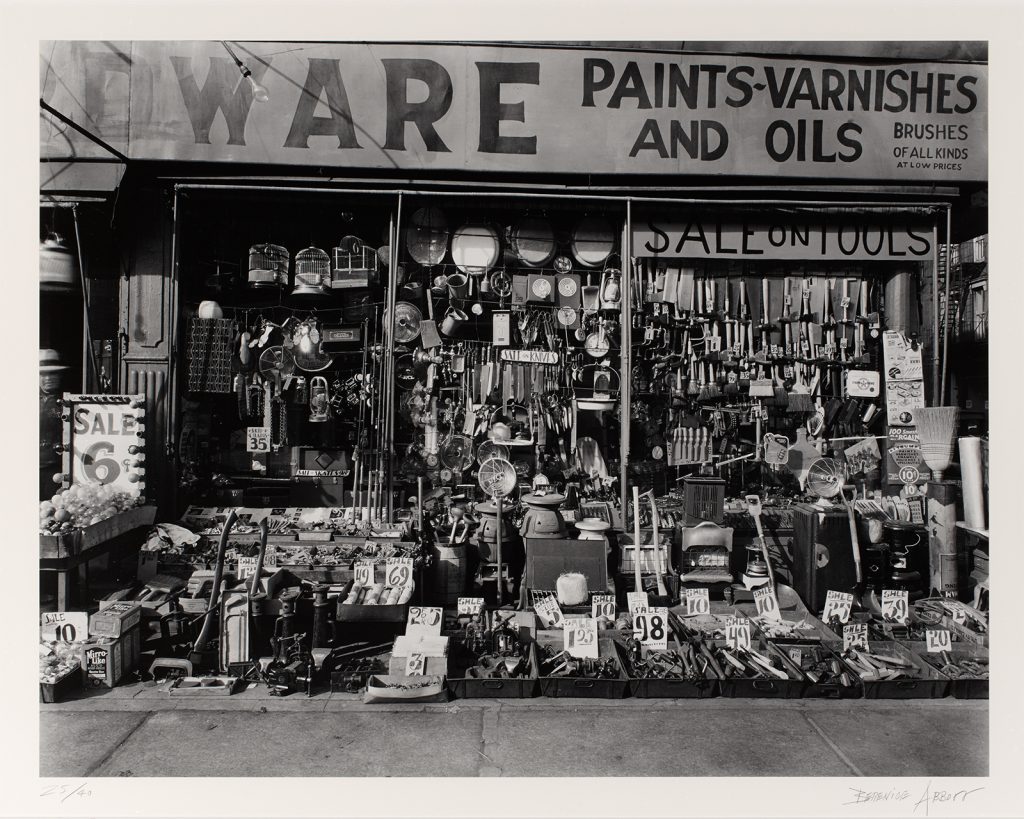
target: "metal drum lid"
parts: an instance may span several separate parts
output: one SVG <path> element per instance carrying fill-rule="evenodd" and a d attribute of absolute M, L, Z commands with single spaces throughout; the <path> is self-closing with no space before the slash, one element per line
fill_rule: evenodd
<path fill-rule="evenodd" d="M 574 228 L 571 246 L 573 256 L 580 265 L 593 268 L 604 264 L 613 251 L 615 243 L 615 234 L 613 226 L 606 218 L 598 216 L 592 216 L 581 219 Z"/>
<path fill-rule="evenodd" d="M 510 231 L 510 243 L 516 256 L 522 264 L 531 267 L 543 267 L 554 257 L 556 248 L 554 233 L 550 223 L 545 219 L 534 217 L 526 217 L 517 223 Z"/>
<path fill-rule="evenodd" d="M 500 244 L 497 231 L 488 225 L 476 224 L 470 224 L 461 226 L 454 234 L 452 240 L 452 258 L 456 266 L 461 272 L 474 275 L 481 275 L 491 269 L 499 258 Z"/>
<path fill-rule="evenodd" d="M 441 210 L 433 207 L 424 207 L 411 214 L 409 225 L 405 230 L 406 244 L 410 257 L 419 264 L 425 266 L 435 266 L 442 261 L 447 250 L 449 234 L 447 219 Z"/>

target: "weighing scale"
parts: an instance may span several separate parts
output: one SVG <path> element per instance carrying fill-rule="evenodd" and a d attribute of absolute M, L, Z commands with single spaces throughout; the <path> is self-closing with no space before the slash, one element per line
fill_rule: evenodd
<path fill-rule="evenodd" d="M 480 466 L 478 480 L 480 486 L 496 505 L 496 527 L 497 603 L 499 607 L 504 603 L 504 593 L 502 555 L 502 500 L 515 489 L 517 478 L 515 470 L 510 461 L 497 457 L 493 457 L 483 462 Z"/>

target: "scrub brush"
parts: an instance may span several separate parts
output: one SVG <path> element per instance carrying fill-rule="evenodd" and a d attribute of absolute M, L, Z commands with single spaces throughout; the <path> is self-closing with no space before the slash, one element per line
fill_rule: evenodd
<path fill-rule="evenodd" d="M 691 352 L 689 366 L 688 378 L 687 395 L 693 397 L 697 397 L 700 392 L 700 386 L 698 383 L 698 376 L 697 371 L 698 363 L 695 354 Z"/>
<path fill-rule="evenodd" d="M 776 407 L 782 409 L 788 407 L 789 401 L 789 393 L 785 390 L 784 380 L 780 371 L 780 364 L 773 367 L 774 394 L 772 404 Z"/>
<path fill-rule="evenodd" d="M 804 365 L 798 363 L 796 366 L 796 377 L 794 385 L 788 396 L 787 414 L 802 414 L 815 412 L 815 405 L 811 398 L 809 389 L 803 380 L 802 373 Z"/>
<path fill-rule="evenodd" d="M 708 399 L 720 398 L 722 394 L 721 390 L 717 382 L 717 378 L 716 374 L 717 366 L 710 363 L 708 365 L 709 374 L 708 389 Z"/>

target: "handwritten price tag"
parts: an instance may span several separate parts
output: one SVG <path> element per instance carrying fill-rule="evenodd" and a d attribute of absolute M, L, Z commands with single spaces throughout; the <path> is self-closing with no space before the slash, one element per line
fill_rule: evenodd
<path fill-rule="evenodd" d="M 277 553 L 277 548 L 273 545 L 268 545 L 264 557 L 264 566 L 268 568 L 276 568 L 278 564 Z"/>
<path fill-rule="evenodd" d="M 952 642 L 950 633 L 947 629 L 930 628 L 926 630 L 926 647 L 928 652 L 935 653 L 946 651 L 952 650 Z"/>
<path fill-rule="evenodd" d="M 961 625 L 966 625 L 967 621 L 967 615 L 962 605 L 957 601 L 945 603 L 950 611 L 951 620 L 955 623 Z"/>
<path fill-rule="evenodd" d="M 638 610 L 647 610 L 649 603 L 647 592 L 640 591 L 638 592 L 631 592 L 627 593 L 627 601 L 629 610 L 632 615 Z"/>
<path fill-rule="evenodd" d="M 47 642 L 71 642 L 85 640 L 88 636 L 88 627 L 89 615 L 85 612 L 50 612 L 41 614 L 40 623 L 40 640 Z"/>
<path fill-rule="evenodd" d="M 256 569 L 258 558 L 257 556 L 240 556 L 237 562 L 237 579 L 242 580 L 247 579 L 253 575 Z"/>
<path fill-rule="evenodd" d="M 833 617 L 838 618 L 841 623 L 847 623 L 852 612 L 853 594 L 830 590 L 827 593 L 825 606 L 822 615 L 822 619 L 826 624 L 831 621 Z"/>
<path fill-rule="evenodd" d="M 409 585 L 412 581 L 413 562 L 411 558 L 389 558 L 386 563 L 385 585 L 389 587 L 403 587 Z"/>
<path fill-rule="evenodd" d="M 425 658 L 423 654 L 419 653 L 411 653 L 408 657 L 406 662 L 405 671 L 405 676 L 421 676 L 425 674 Z"/>
<path fill-rule="evenodd" d="M 687 616 L 702 615 L 706 615 L 710 613 L 710 605 L 709 592 L 707 588 L 685 588 L 686 612 Z"/>
<path fill-rule="evenodd" d="M 571 655 L 578 658 L 590 658 L 597 659 L 599 655 L 599 650 L 597 634 L 597 624 L 595 618 L 574 618 L 565 621 L 563 638 L 565 650 Z"/>
<path fill-rule="evenodd" d="M 753 594 L 758 616 L 764 618 L 781 622 L 782 618 L 774 588 L 768 585 L 753 589 Z"/>
<path fill-rule="evenodd" d="M 668 611 L 666 607 L 654 607 L 645 612 L 638 612 L 633 615 L 633 629 L 634 637 L 644 646 L 663 650 L 667 649 Z"/>
<path fill-rule="evenodd" d="M 417 626 L 421 627 L 428 632 L 439 635 L 443 618 L 443 609 L 440 607 L 422 607 L 414 606 L 409 609 L 407 624 L 407 634 L 409 633 L 408 628 Z"/>
<path fill-rule="evenodd" d="M 556 598 L 552 597 L 544 597 L 536 601 L 534 607 L 535 612 L 540 619 L 545 628 L 560 627 L 564 619 Z"/>
<path fill-rule="evenodd" d="M 843 630 L 843 641 L 844 651 L 853 648 L 857 648 L 868 649 L 867 628 L 867 623 L 846 625 Z"/>
<path fill-rule="evenodd" d="M 354 575 L 355 583 L 364 586 L 370 586 L 374 584 L 375 580 L 375 563 L 372 561 L 359 561 L 355 564 Z"/>
<path fill-rule="evenodd" d="M 458 614 L 463 615 L 476 615 L 482 613 L 484 602 L 484 598 L 474 597 L 460 597 L 457 604 L 458 608 Z"/>
<path fill-rule="evenodd" d="M 270 429 L 266 427 L 247 427 L 246 440 L 246 451 L 254 453 L 267 453 L 270 449 Z"/>
<path fill-rule="evenodd" d="M 735 624 L 726 626 L 726 640 L 729 647 L 733 649 L 749 649 L 751 646 L 751 631 L 749 623 Z"/>
<path fill-rule="evenodd" d="M 592 618 L 597 618 L 602 617 L 613 620 L 615 619 L 616 611 L 615 599 L 613 595 L 595 594 L 592 598 Z"/>
<path fill-rule="evenodd" d="M 885 620 L 905 625 L 909 624 L 909 599 L 907 590 L 898 590 L 882 589 L 882 613 Z"/>

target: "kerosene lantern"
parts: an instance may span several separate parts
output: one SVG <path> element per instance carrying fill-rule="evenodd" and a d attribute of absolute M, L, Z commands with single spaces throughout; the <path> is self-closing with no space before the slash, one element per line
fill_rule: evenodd
<path fill-rule="evenodd" d="M 327 422 L 329 415 L 329 395 L 327 382 L 325 378 L 321 376 L 312 377 L 309 388 L 310 398 L 309 397 L 310 414 L 309 421 L 315 423 Z"/>

